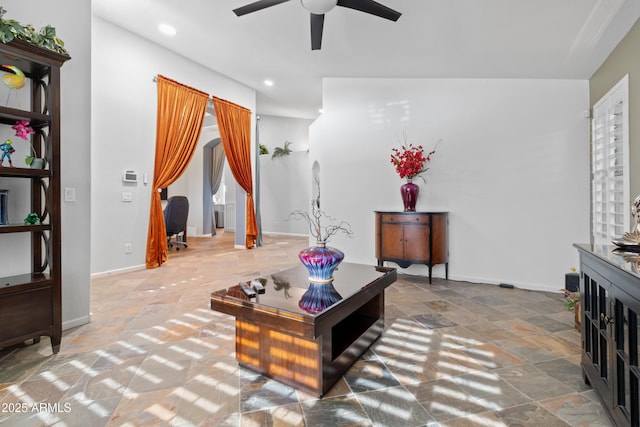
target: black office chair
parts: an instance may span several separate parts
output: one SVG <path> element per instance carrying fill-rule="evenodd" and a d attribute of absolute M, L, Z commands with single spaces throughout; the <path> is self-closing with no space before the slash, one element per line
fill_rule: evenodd
<path fill-rule="evenodd" d="M 186 232 L 189 207 L 188 199 L 184 196 L 173 196 L 168 199 L 168 202 L 164 210 L 164 216 L 166 228 L 167 243 L 169 248 L 175 244 L 171 242 L 171 237 L 176 236 L 176 250 L 179 250 L 181 246 L 187 247 L 187 239 Z"/>

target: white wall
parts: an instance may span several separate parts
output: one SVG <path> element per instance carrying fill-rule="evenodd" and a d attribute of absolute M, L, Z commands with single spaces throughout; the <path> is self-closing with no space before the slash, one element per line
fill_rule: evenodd
<path fill-rule="evenodd" d="M 347 262 L 375 263 L 374 210 L 403 210 L 398 188 L 402 183 L 389 160 L 392 147 L 400 146 L 402 133 L 405 129 L 410 141 L 430 149 L 438 139 L 442 139 L 427 176 L 427 184 L 422 184 L 417 211 L 445 210 L 450 212 L 450 278 L 491 283 L 510 283 L 519 287 L 556 291 L 564 286 L 564 274 L 579 263 L 573 242 L 589 242 L 589 120 L 583 117 L 589 106 L 587 81 L 551 80 L 376 79 L 324 79 L 323 116 L 310 127 L 311 161 L 320 162 L 323 210 L 352 224 L 355 235 L 352 240 L 337 235 L 330 244 L 345 251 Z M 410 266 L 406 273 L 426 274 L 426 266 Z M 434 268 L 434 276 L 444 276 L 444 266 Z"/>
<path fill-rule="evenodd" d="M 275 147 L 284 147 L 285 140 L 293 143 L 288 147 L 293 151 L 307 151 L 309 148 L 309 127 L 313 122 L 313 120 L 296 118 L 265 115 L 260 115 L 259 124 L 259 142 L 267 147 L 271 156 Z"/>
<path fill-rule="evenodd" d="M 61 188 L 70 187 L 76 188 L 76 202 L 61 202 L 62 222 L 62 316 L 64 330 L 88 322 L 89 318 L 89 296 L 90 198 L 91 186 L 88 178 L 90 174 L 91 130 L 90 104 L 91 100 L 90 87 L 91 7 L 90 2 L 79 2 L 72 0 L 62 0 L 54 2 L 43 0 L 4 0 L 1 5 L 7 12 L 4 19 L 14 19 L 24 24 L 31 24 L 38 29 L 49 24 L 56 28 L 56 33 L 63 40 L 72 59 L 66 62 L 61 70 Z M 4 276 L 14 266 L 18 266 L 26 260 L 19 245 L 28 245 L 28 241 L 12 242 L 12 237 L 3 234 L 0 238 L 0 257 Z M 15 159 L 22 164 L 24 157 L 20 156 Z"/>
<path fill-rule="evenodd" d="M 308 152 L 309 146 L 309 127 L 314 121 L 307 119 L 261 115 L 259 121 L 259 141 L 268 148 L 269 154 L 259 156 L 260 168 L 261 194 L 260 205 L 263 233 L 308 235 L 308 227 L 304 221 L 287 220 L 290 213 L 295 210 L 308 210 L 311 196 L 311 165 Z M 294 152 L 287 156 L 272 158 L 275 147 L 284 147 L 284 141 L 291 141 L 290 149 Z"/>
<path fill-rule="evenodd" d="M 305 221 L 295 220 L 288 220 L 290 213 L 295 210 L 309 211 L 311 196 L 311 165 L 308 151 L 295 151 L 288 155 L 272 159 L 271 154 L 259 156 L 261 189 L 260 200 L 260 208 L 263 233 L 308 235 L 308 226 Z"/>
<path fill-rule="evenodd" d="M 144 266 L 148 224 L 150 195 L 154 160 L 157 100 L 157 89 L 151 78 L 160 74 L 208 93 L 241 105 L 255 112 L 255 91 L 217 73 L 119 28 L 95 16 L 93 20 L 92 65 L 93 77 L 92 92 L 93 96 L 92 193 L 92 242 L 91 273 L 97 273 Z M 121 181 L 124 169 L 133 169 L 141 175 L 148 173 L 149 184 L 126 185 Z M 123 203 L 120 196 L 123 191 L 133 193 L 133 203 Z M 124 254 L 124 243 L 132 243 L 132 254 Z M 194 203 L 202 198 L 201 191 L 195 196 Z"/>

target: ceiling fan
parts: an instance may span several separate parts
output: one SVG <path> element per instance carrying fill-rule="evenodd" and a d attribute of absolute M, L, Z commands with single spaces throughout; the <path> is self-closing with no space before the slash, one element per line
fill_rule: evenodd
<path fill-rule="evenodd" d="M 311 34 L 311 40 L 312 50 L 318 50 L 321 48 L 324 18 L 324 14 L 328 12 L 337 6 L 349 8 L 377 16 L 388 20 L 397 21 L 402 14 L 373 0 L 301 0 L 302 6 L 310 12 Z M 286 2 L 291 0 L 259 0 L 233 10 L 236 15 L 240 16 L 257 11 Z"/>

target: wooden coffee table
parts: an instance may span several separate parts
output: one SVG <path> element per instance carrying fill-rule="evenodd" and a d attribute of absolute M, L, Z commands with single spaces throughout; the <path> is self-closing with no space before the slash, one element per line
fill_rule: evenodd
<path fill-rule="evenodd" d="M 333 285 L 341 296 L 341 300 L 317 314 L 308 313 L 297 305 L 308 286 L 308 271 L 301 266 L 259 278 L 266 288 L 266 292 L 250 299 L 240 289 L 239 285 L 211 293 L 211 309 L 236 317 L 236 357 L 241 365 L 295 388 L 320 396 L 326 393 L 371 344 L 379 337 L 384 327 L 384 290 L 396 280 L 396 270 L 392 268 L 346 263 L 342 263 L 335 272 Z"/>

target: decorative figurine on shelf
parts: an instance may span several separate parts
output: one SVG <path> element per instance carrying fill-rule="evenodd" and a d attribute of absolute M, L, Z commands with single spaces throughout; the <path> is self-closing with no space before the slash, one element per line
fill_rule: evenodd
<path fill-rule="evenodd" d="M 625 233 L 622 240 L 625 242 L 636 244 L 640 244 L 640 195 L 637 196 L 632 205 L 631 214 L 636 219 L 636 223 L 632 227 L 631 232 Z"/>
<path fill-rule="evenodd" d="M 632 208 L 632 217 L 635 217 L 636 221 L 635 225 L 632 229 L 632 233 L 634 233 L 638 235 L 640 235 L 640 195 L 638 196 L 637 196 L 633 203 Z"/>
<path fill-rule="evenodd" d="M 631 226 L 631 232 L 625 232 L 622 238 L 614 239 L 613 238 L 612 243 L 619 247 L 626 248 L 633 248 L 634 251 L 638 251 L 640 248 L 640 195 L 637 196 L 632 205 L 631 212 L 632 215 L 636 220 L 635 224 Z"/>
<path fill-rule="evenodd" d="M 16 74 L 5 74 L 2 78 L 3 82 L 10 89 L 5 102 L 5 106 L 8 106 L 10 97 L 14 90 L 17 90 L 23 88 L 25 84 L 25 75 L 18 67 L 4 64 L 3 63 L 2 68 L 10 70 Z"/>
<path fill-rule="evenodd" d="M 16 151 L 15 150 L 12 145 L 12 141 L 8 138 L 4 143 L 0 144 L 0 153 L 2 153 L 0 156 L 0 166 L 2 166 L 5 159 L 7 159 L 9 163 L 9 164 L 12 168 L 13 166 L 11 158 L 11 154 Z"/>
<path fill-rule="evenodd" d="M 9 189 L 0 189 L 0 225 L 5 225 L 9 223 L 8 218 L 8 197 Z"/>
<path fill-rule="evenodd" d="M 24 87 L 25 83 L 25 75 L 18 67 L 4 64 L 3 63 L 2 68 L 11 70 L 14 74 L 7 74 L 2 77 L 4 83 L 11 89 L 20 89 Z"/>
<path fill-rule="evenodd" d="M 29 213 L 24 220 L 24 223 L 32 225 L 39 224 L 40 221 L 38 216 L 37 214 L 32 212 L 33 213 Z"/>

